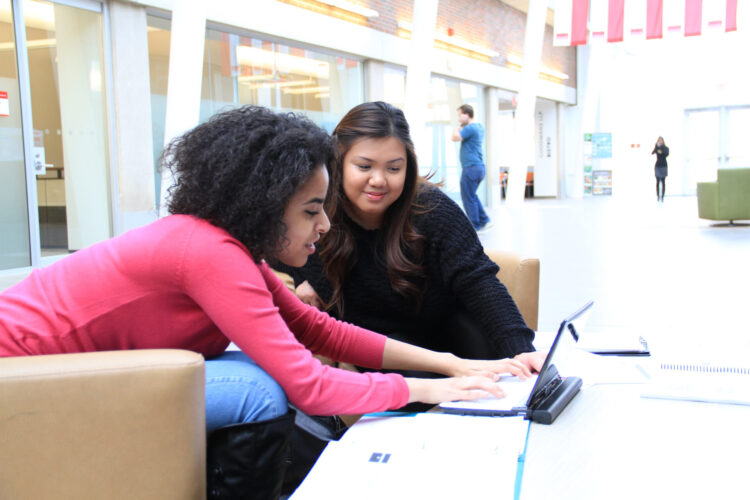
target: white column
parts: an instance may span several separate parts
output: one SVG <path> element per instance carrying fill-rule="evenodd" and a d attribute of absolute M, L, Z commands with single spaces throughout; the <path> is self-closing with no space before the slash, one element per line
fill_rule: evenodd
<path fill-rule="evenodd" d="M 499 169 L 500 163 L 499 142 L 497 138 L 500 133 L 498 110 L 499 97 L 498 93 L 498 89 L 491 87 L 486 87 L 485 90 L 486 128 L 485 140 L 486 150 L 486 156 L 485 160 L 486 168 L 486 181 L 488 188 L 488 194 L 487 205 L 491 208 L 498 205 L 501 201 L 501 196 L 499 184 Z"/>
<path fill-rule="evenodd" d="M 405 114 L 410 126 L 411 135 L 418 153 L 425 147 L 425 125 L 427 121 L 426 112 L 429 98 L 430 78 L 430 63 L 432 57 L 438 6 L 438 0 L 414 0 L 409 61 L 406 75 Z"/>
<path fill-rule="evenodd" d="M 156 216 L 155 189 L 151 124 L 149 64 L 146 11 L 144 7 L 129 3 L 115 1 L 110 4 L 110 19 L 112 42 L 112 56 L 114 116 L 119 196 L 120 232 L 151 222 Z"/>
<path fill-rule="evenodd" d="M 514 132 L 515 138 L 508 178 L 507 199 L 508 203 L 518 203 L 523 201 L 524 197 L 526 173 L 527 166 L 532 164 L 533 158 L 534 130 L 534 115 L 537 92 L 538 73 L 540 69 L 548 0 L 530 0 L 527 15 L 524 42 L 523 61 L 520 90 L 517 97 Z"/>
<path fill-rule="evenodd" d="M 165 146 L 174 138 L 199 124 L 206 16 L 206 2 L 202 0 L 181 0 L 173 3 L 170 48 L 169 75 L 168 79 L 164 142 Z M 166 204 L 168 189 L 175 183 L 171 172 L 165 169 L 162 173 L 160 215 L 167 215 Z"/>

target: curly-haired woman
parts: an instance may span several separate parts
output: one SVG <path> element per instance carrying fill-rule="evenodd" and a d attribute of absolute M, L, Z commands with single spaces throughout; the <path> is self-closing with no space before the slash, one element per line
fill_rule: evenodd
<path fill-rule="evenodd" d="M 371 412 L 401 407 L 409 401 L 437 402 L 456 399 L 472 399 L 487 392 L 501 395 L 493 382 L 495 374 L 505 371 L 526 375 L 528 370 L 515 360 L 481 363 L 413 347 L 338 321 L 299 301 L 269 269 L 266 259 L 300 267 L 315 250 L 317 239 L 331 227 L 323 208 L 328 185 L 327 165 L 334 159 L 329 135 L 304 117 L 249 106 L 222 113 L 170 143 L 163 157 L 176 178 L 169 207 L 173 215 L 77 252 L 45 268 L 36 270 L 26 279 L 0 295 L 0 356 L 11 356 L 143 348 L 185 348 L 206 356 L 206 429 L 222 436 L 214 450 L 209 438 L 209 452 L 232 456 L 221 476 L 209 477 L 209 487 L 238 498 L 273 498 L 278 495 L 283 475 L 284 447 L 294 419 L 287 402 L 306 412 L 319 415 Z M 323 366 L 312 353 L 371 367 L 423 369 L 454 376 L 439 380 L 408 379 L 396 374 L 355 373 Z M 232 341 L 242 350 L 223 352 Z"/>

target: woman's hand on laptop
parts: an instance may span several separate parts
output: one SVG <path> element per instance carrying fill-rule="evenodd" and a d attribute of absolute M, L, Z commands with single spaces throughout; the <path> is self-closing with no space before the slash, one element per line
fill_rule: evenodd
<path fill-rule="evenodd" d="M 528 352 L 519 354 L 514 357 L 514 360 L 521 362 L 526 368 L 530 370 L 534 373 L 539 373 L 545 361 L 546 357 L 546 353 L 537 351 L 535 352 Z"/>
<path fill-rule="evenodd" d="M 431 404 L 437 404 L 448 401 L 471 400 L 493 396 L 499 398 L 505 397 L 504 391 L 490 378 L 483 376 L 461 376 L 436 379 L 406 378 L 406 382 L 409 388 L 409 402 L 421 402 Z"/>

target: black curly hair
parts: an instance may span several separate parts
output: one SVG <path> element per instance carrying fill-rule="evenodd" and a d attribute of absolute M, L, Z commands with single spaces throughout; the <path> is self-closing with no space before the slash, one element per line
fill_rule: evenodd
<path fill-rule="evenodd" d="M 330 136 L 321 128 L 304 116 L 292 113 L 275 113 L 265 108 L 256 106 L 245 106 L 215 115 L 209 120 L 170 142 L 161 155 L 161 166 L 171 170 L 176 182 L 169 190 L 169 213 L 190 215 L 203 219 L 227 231 L 246 246 L 255 261 L 272 259 L 279 249 L 288 243 L 285 239 L 287 229 L 283 221 L 284 210 L 289 199 L 312 175 L 319 166 L 328 166 L 334 161 L 335 153 Z"/>

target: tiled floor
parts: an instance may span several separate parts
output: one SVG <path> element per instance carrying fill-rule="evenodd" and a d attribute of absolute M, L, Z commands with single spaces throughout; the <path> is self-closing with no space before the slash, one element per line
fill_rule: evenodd
<path fill-rule="evenodd" d="M 539 330 L 544 331 L 554 330 L 564 316 L 589 299 L 596 301 L 587 327 L 593 331 L 624 330 L 636 331 L 646 336 L 651 343 L 683 343 L 702 348 L 728 349 L 732 346 L 750 348 L 750 224 L 737 223 L 733 225 L 702 220 L 697 217 L 696 197 L 667 197 L 664 203 L 648 200 L 632 201 L 609 197 L 588 197 L 583 199 L 553 200 L 528 200 L 517 206 L 503 205 L 489 212 L 495 226 L 480 236 L 485 247 L 497 247 L 541 258 Z"/>

